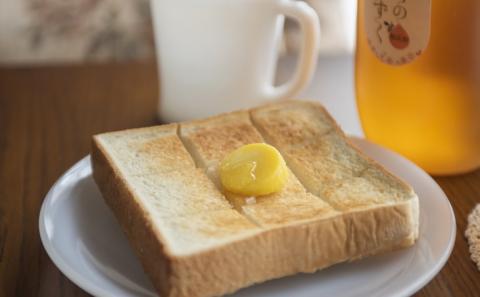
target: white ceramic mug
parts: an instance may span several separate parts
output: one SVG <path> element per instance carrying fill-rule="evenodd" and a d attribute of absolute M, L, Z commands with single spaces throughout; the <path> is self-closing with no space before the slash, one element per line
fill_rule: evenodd
<path fill-rule="evenodd" d="M 289 0 L 151 0 L 152 8 L 160 85 L 159 117 L 163 121 L 169 122 L 199 118 L 222 112 L 254 106 L 265 101 L 293 97 L 309 82 L 316 65 L 316 54 L 319 42 L 320 29 L 318 17 L 314 10 L 304 2 Z M 278 52 L 278 47 L 283 29 L 284 16 L 291 18 L 299 22 L 302 32 L 302 44 L 296 69 L 289 81 L 281 86 L 273 86 Z"/>

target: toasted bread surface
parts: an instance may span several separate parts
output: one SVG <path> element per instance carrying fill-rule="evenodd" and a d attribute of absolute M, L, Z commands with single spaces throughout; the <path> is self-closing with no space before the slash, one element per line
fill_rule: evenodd
<path fill-rule="evenodd" d="M 143 175 L 155 172 L 160 172 L 171 171 L 180 168 L 185 168 L 194 166 L 193 160 L 184 147 L 177 135 L 178 124 L 171 124 L 169 125 L 155 126 L 146 128 L 142 128 L 106 133 L 100 136 L 102 144 L 108 149 L 108 153 L 119 169 L 130 174 L 139 174 Z"/>
<path fill-rule="evenodd" d="M 361 153 L 351 144 L 340 129 L 323 108 L 309 102 L 288 101 L 278 104 L 262 107 L 252 110 L 252 119 L 256 126 L 265 136 L 271 144 L 277 147 L 285 158 L 287 163 L 308 191 L 326 200 L 336 209 L 342 211 L 350 211 L 359 208 L 374 207 L 388 203 L 398 203 L 414 199 L 416 196 L 411 187 L 389 173 L 378 164 Z M 293 118 L 297 118 L 302 125 L 290 125 Z M 316 127 L 329 127 L 322 130 Z M 316 121 L 313 111 L 317 114 Z"/>
<path fill-rule="evenodd" d="M 263 138 L 250 121 L 250 116 L 246 110 L 227 114 L 208 120 L 195 121 L 180 125 L 180 135 L 197 163 L 206 166 L 205 170 L 207 175 L 221 188 L 218 176 L 218 165 L 227 154 L 245 144 L 264 142 Z M 244 214 L 255 223 L 263 227 L 281 226 L 290 223 L 297 223 L 303 220 L 318 219 L 338 214 L 329 204 L 307 192 L 291 171 L 286 184 L 279 192 L 264 196 L 255 197 L 255 203 L 247 203 L 249 197 L 245 197 L 222 190 L 237 210 Z"/>
<path fill-rule="evenodd" d="M 162 296 L 216 296 L 226 294 L 255 283 L 300 272 L 312 272 L 334 264 L 412 245 L 418 235 L 418 198 L 409 186 L 363 155 L 350 144 L 331 117 L 321 105 L 303 101 L 286 101 L 246 111 L 230 113 L 199 121 L 101 134 L 94 137 L 92 152 L 92 162 L 95 179 L 105 200 L 116 216 L 151 280 Z M 244 197 L 223 191 L 218 178 L 218 165 L 225 155 L 239 146 L 256 142 L 267 142 L 279 149 L 291 170 L 287 184 L 280 192 L 261 197 Z"/>
<path fill-rule="evenodd" d="M 98 153 L 107 152 L 110 164 L 114 172 L 125 185 L 134 200 L 139 204 L 154 227 L 164 240 L 165 248 L 173 255 L 181 255 L 199 252 L 212 246 L 233 240 L 238 236 L 242 236 L 258 228 L 244 217 L 233 210 L 231 205 L 202 171 L 196 168 L 193 161 L 178 137 L 176 125 L 145 128 L 129 130 L 124 135 L 117 132 L 99 135 L 94 138 L 94 144 Z M 142 166 L 148 169 L 144 173 L 136 170 Z"/>

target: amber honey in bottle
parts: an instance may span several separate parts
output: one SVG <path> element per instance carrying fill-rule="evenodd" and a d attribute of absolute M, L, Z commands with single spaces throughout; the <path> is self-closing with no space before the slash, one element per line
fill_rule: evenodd
<path fill-rule="evenodd" d="M 356 65 L 356 89 L 357 103 L 362 124 L 366 137 L 375 142 L 397 151 L 418 164 L 430 173 L 443 175 L 467 172 L 480 166 L 480 1 L 476 0 L 358 0 L 358 11 Z"/>

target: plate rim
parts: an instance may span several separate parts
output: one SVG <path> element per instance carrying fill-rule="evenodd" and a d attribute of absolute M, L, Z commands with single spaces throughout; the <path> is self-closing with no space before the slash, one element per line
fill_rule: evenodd
<path fill-rule="evenodd" d="M 85 166 L 91 166 L 90 161 L 91 158 L 89 154 L 78 161 L 60 176 L 51 187 L 43 200 L 38 219 L 40 237 L 43 247 L 54 264 L 68 279 L 91 295 L 96 296 L 114 297 L 114 294 L 100 286 L 93 284 L 89 279 L 62 260 L 59 254 L 48 237 L 46 228 L 46 213 L 48 208 L 52 203 L 55 191 L 61 183 L 71 175 Z M 447 196 L 443 190 L 433 178 L 421 168 L 403 156 L 389 149 L 372 142 L 364 138 L 353 136 L 348 136 L 350 142 L 357 147 L 358 142 L 364 143 L 368 146 L 372 146 L 384 150 L 405 162 L 408 162 L 411 166 L 416 167 L 417 171 L 439 188 L 442 194 L 441 198 L 447 205 L 451 220 L 451 230 L 446 248 L 437 262 L 430 268 L 428 273 L 423 274 L 420 278 L 413 282 L 407 287 L 396 292 L 393 296 L 410 296 L 422 288 L 432 280 L 440 271 L 445 265 L 452 253 L 455 243 L 457 228 L 456 220 L 453 208 Z"/>
<path fill-rule="evenodd" d="M 455 243 L 457 228 L 455 213 L 448 197 L 440 186 L 427 172 L 410 160 L 398 153 L 390 149 L 373 142 L 367 139 L 356 136 L 348 136 L 349 141 L 360 150 L 357 146 L 357 142 L 364 143 L 370 146 L 388 151 L 389 153 L 416 168 L 419 173 L 439 188 L 442 194 L 442 199 L 446 202 L 452 223 L 450 226 L 451 230 L 446 249 L 440 258 L 431 269 L 429 273 L 418 279 L 410 286 L 398 292 L 395 296 L 410 296 L 416 293 L 431 281 L 440 271 L 445 265 L 452 254 Z"/>
<path fill-rule="evenodd" d="M 54 193 L 57 188 L 65 179 L 78 170 L 85 166 L 84 163 L 90 162 L 90 154 L 89 154 L 78 161 L 58 178 L 47 193 L 42 203 L 39 215 L 39 229 L 40 237 L 43 247 L 54 264 L 68 279 L 83 290 L 92 295 L 97 296 L 114 297 L 109 291 L 99 286 L 94 285 L 86 278 L 84 276 L 61 259 L 57 251 L 53 246 L 52 242 L 48 238 L 45 221 L 45 213 L 52 202 Z"/>

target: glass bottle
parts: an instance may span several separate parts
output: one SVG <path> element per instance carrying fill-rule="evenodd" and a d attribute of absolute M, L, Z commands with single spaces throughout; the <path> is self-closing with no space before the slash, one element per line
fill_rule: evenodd
<path fill-rule="evenodd" d="M 441 175 L 468 172 L 480 166 L 480 1 L 475 0 L 452 1 L 448 0 L 413 0 L 358 0 L 356 66 L 356 87 L 357 103 L 362 124 L 366 137 L 375 142 L 397 151 L 418 164 L 431 174 Z"/>

